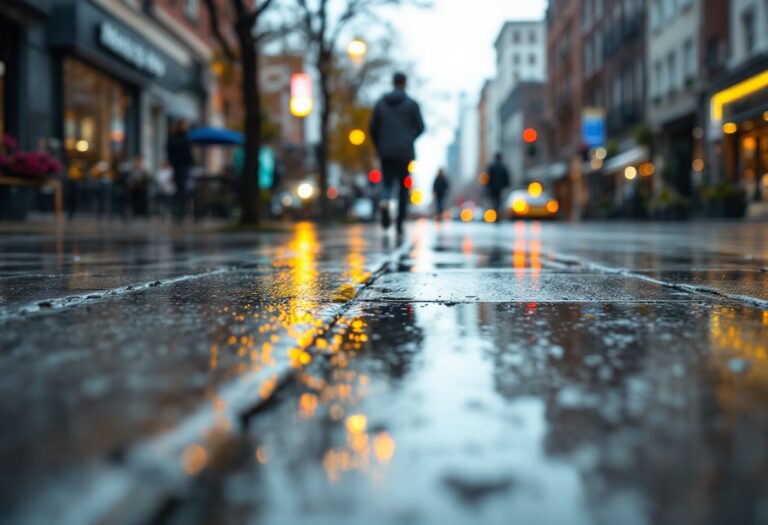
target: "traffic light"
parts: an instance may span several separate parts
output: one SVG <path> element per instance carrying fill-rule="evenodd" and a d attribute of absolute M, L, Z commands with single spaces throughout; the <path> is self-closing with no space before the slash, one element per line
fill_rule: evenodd
<path fill-rule="evenodd" d="M 536 143 L 538 138 L 538 132 L 533 128 L 526 128 L 523 132 L 523 141 L 528 145 L 527 150 L 527 154 L 529 158 L 535 157 L 537 153 Z"/>
<path fill-rule="evenodd" d="M 382 178 L 382 174 L 380 170 L 375 169 L 370 171 L 368 176 L 369 180 L 372 184 L 378 184 L 381 182 Z"/>

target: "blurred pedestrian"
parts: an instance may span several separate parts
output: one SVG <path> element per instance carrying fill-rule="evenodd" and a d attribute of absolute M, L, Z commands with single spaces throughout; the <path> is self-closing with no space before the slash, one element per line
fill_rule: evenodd
<path fill-rule="evenodd" d="M 153 214 L 158 212 L 164 217 L 168 216 L 173 210 L 173 198 L 175 194 L 175 186 L 173 180 L 173 170 L 168 162 L 162 164 L 155 174 L 155 204 Z"/>
<path fill-rule="evenodd" d="M 144 217 L 148 216 L 147 200 L 149 177 L 144 165 L 143 159 L 137 155 L 132 159 L 132 165 L 129 176 L 130 200 L 131 211 L 134 217 Z"/>
<path fill-rule="evenodd" d="M 381 163 L 383 177 L 380 206 L 382 226 L 386 229 L 390 226 L 389 201 L 392 197 L 393 185 L 399 185 L 399 205 L 396 225 L 398 234 L 402 233 L 409 200 L 409 191 L 404 182 L 409 173 L 409 165 L 415 158 L 415 141 L 424 131 L 424 125 L 419 105 L 406 94 L 407 78 L 403 73 L 396 73 L 393 78 L 394 90 L 382 97 L 375 106 L 370 123 L 370 133 Z"/>
<path fill-rule="evenodd" d="M 438 172 L 433 184 L 433 191 L 435 206 L 436 216 L 438 220 L 442 220 L 444 211 L 445 198 L 448 192 L 450 185 L 442 168 Z"/>
<path fill-rule="evenodd" d="M 186 215 L 189 171 L 194 166 L 194 158 L 192 153 L 191 144 L 187 135 L 187 125 L 186 121 L 182 119 L 177 121 L 174 125 L 166 146 L 167 159 L 173 170 L 173 176 L 175 188 L 175 193 L 174 214 L 177 221 L 182 222 Z"/>
<path fill-rule="evenodd" d="M 489 177 L 488 182 L 488 191 L 493 208 L 497 214 L 497 222 L 501 222 L 503 216 L 502 211 L 502 196 L 505 189 L 510 186 L 510 174 L 503 162 L 501 153 L 495 153 L 494 160 L 488 167 L 487 172 Z"/>

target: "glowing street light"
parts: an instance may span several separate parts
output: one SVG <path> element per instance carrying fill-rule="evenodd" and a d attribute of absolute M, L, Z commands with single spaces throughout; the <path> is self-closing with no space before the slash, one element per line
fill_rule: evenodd
<path fill-rule="evenodd" d="M 365 41 L 359 38 L 356 38 L 349 43 L 347 48 L 347 52 L 349 56 L 353 63 L 357 64 L 361 63 L 364 59 L 367 53 L 368 47 Z"/>
<path fill-rule="evenodd" d="M 365 132 L 359 129 L 353 129 L 349 134 L 349 140 L 352 145 L 357 146 L 361 146 L 366 141 L 366 136 Z"/>
<path fill-rule="evenodd" d="M 302 200 L 307 200 L 313 196 L 314 192 L 314 187 L 310 184 L 305 182 L 299 185 L 297 189 L 297 194 Z"/>
<path fill-rule="evenodd" d="M 312 80 L 306 73 L 298 73 L 291 76 L 290 85 L 290 111 L 293 116 L 302 118 L 308 116 L 313 111 Z"/>

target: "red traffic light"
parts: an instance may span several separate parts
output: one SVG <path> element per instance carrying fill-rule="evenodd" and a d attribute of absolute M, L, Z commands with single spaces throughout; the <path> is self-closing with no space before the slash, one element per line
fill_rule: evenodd
<path fill-rule="evenodd" d="M 529 144 L 536 142 L 537 138 L 538 138 L 538 134 L 536 130 L 532 128 L 528 128 L 523 131 L 523 141 Z"/>
<path fill-rule="evenodd" d="M 368 177 L 370 182 L 373 184 L 377 184 L 381 182 L 382 178 L 382 174 L 381 171 L 377 170 L 371 170 Z"/>
<path fill-rule="evenodd" d="M 412 177 L 410 176 L 406 176 L 403 182 L 405 188 L 409 189 L 412 187 L 413 183 Z"/>

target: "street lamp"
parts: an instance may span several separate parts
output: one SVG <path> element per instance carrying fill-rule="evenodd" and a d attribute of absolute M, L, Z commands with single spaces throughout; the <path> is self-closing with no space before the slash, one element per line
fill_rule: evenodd
<path fill-rule="evenodd" d="M 365 132 L 359 129 L 353 129 L 349 134 L 349 140 L 352 145 L 357 146 L 361 146 L 366 141 L 366 136 Z"/>
<path fill-rule="evenodd" d="M 312 111 L 313 107 L 312 84 L 311 78 L 306 73 L 296 73 L 291 76 L 290 85 L 290 111 L 292 115 L 301 118 L 308 116 Z"/>
<path fill-rule="evenodd" d="M 307 200 L 311 198 L 314 193 L 314 189 L 312 185 L 306 182 L 299 185 L 297 189 L 297 195 L 303 200 Z"/>
<path fill-rule="evenodd" d="M 347 52 L 352 62 L 356 64 L 360 64 L 364 59 L 367 53 L 368 47 L 365 41 L 359 38 L 356 38 L 349 43 L 347 48 Z"/>

